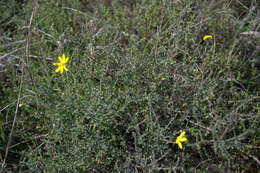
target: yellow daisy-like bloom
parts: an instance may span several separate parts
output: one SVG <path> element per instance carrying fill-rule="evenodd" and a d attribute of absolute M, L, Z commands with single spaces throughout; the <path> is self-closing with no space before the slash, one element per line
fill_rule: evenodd
<path fill-rule="evenodd" d="M 67 57 L 66 59 L 65 54 L 63 54 L 61 59 L 60 55 L 58 58 L 60 62 L 54 63 L 53 64 L 54 66 L 58 66 L 58 67 L 55 72 L 60 72 L 61 75 L 65 69 L 66 72 L 67 70 L 68 72 L 68 70 L 65 65 L 68 61 L 69 59 L 69 57 Z"/>
<path fill-rule="evenodd" d="M 208 39 L 209 38 L 213 38 L 213 36 L 211 35 L 205 35 L 203 38 L 204 41 Z"/>
<path fill-rule="evenodd" d="M 176 144 L 178 144 L 179 148 L 182 149 L 183 147 L 182 148 L 182 143 L 180 142 L 184 142 L 187 141 L 187 137 L 186 139 L 184 136 L 186 132 L 185 131 L 183 132 L 178 136 L 176 140 Z"/>

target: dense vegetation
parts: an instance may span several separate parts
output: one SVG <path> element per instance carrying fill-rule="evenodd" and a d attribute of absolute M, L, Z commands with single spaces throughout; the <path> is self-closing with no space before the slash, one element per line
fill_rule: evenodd
<path fill-rule="evenodd" d="M 208 1 L 182 0 L 177 1 L 169 0 L 58 0 L 42 1 L 0 0 L 0 164 L 0 172 L 134 172 L 138 173 L 157 172 L 259 172 L 260 168 L 260 61 L 260 40 L 259 3 L 255 0 L 212 0 Z M 67 64 L 68 72 L 56 73 L 54 64 L 63 53 L 70 58 Z M 188 141 L 182 143 L 183 150 L 174 142 L 183 130 Z M 204 35 L 212 35 L 211 39 L 202 40 Z"/>

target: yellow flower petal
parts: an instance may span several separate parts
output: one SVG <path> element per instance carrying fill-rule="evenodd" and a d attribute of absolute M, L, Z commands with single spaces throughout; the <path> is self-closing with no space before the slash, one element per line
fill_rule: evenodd
<path fill-rule="evenodd" d="M 67 66 L 64 66 L 65 71 L 67 71 L 69 70 L 65 67 Z"/>
<path fill-rule="evenodd" d="M 214 36 L 210 35 L 205 35 L 203 38 L 204 41 L 208 39 L 208 38 L 212 38 Z"/>
<path fill-rule="evenodd" d="M 180 138 L 184 138 L 182 137 L 187 133 L 184 131 L 180 134 Z"/>
<path fill-rule="evenodd" d="M 65 54 L 63 52 L 62 59 L 65 60 Z"/>
<path fill-rule="evenodd" d="M 183 142 L 187 141 L 187 138 L 183 138 L 179 141 Z"/>
<path fill-rule="evenodd" d="M 181 142 L 177 142 L 178 145 L 180 149 L 182 149 L 182 145 Z"/>
<path fill-rule="evenodd" d="M 63 71 L 63 67 L 61 67 L 60 73 L 62 74 L 64 70 Z"/>
<path fill-rule="evenodd" d="M 61 66 L 59 66 L 55 71 L 55 72 L 59 72 L 61 70 Z"/>
<path fill-rule="evenodd" d="M 59 56 L 58 58 L 60 62 L 62 62 L 62 58 Z"/>

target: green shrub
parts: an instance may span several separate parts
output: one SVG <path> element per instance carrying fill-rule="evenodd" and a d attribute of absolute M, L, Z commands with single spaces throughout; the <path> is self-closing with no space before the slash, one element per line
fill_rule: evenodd
<path fill-rule="evenodd" d="M 0 161 L 3 162 L 15 112 L 21 81 L 23 81 L 15 128 L 12 137 L 12 142 L 6 162 L 2 167 L 4 172 L 164 172 L 224 172 L 231 171 L 240 172 L 247 171 L 256 172 L 259 168 L 258 160 L 259 132 L 260 90 L 258 50 L 256 45 L 259 41 L 252 37 L 242 36 L 240 32 L 256 30 L 257 10 L 245 13 L 244 18 L 236 17 L 242 7 L 233 2 L 215 1 L 208 3 L 201 1 L 133 1 L 89 1 L 71 0 L 69 1 L 39 1 L 39 7 L 33 18 L 29 46 L 29 58 L 26 58 L 27 30 L 24 26 L 28 25 L 34 6 L 33 1 L 24 2 L 25 13 L 23 17 L 17 16 L 15 31 L 11 30 L 6 31 L 1 39 L 0 63 L 4 65 L 1 72 L 0 91 L 4 93 L 1 97 Z M 56 73 L 53 65 L 64 52 L 70 59 L 66 66 L 70 70 L 62 74 Z M 182 151 L 175 143 L 176 138 L 182 131 L 186 131 L 187 142 L 183 143 Z M 213 35 L 213 38 L 202 41 L 202 37 L 207 34 Z M 23 63 L 27 64 L 23 70 Z M 4 23 L 5 28 L 9 25 Z"/>

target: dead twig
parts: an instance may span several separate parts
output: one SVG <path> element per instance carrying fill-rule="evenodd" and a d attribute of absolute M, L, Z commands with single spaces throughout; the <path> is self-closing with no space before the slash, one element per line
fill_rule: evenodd
<path fill-rule="evenodd" d="M 32 25 L 33 18 L 37 12 L 37 11 L 39 7 L 38 1 L 36 0 L 34 0 L 34 7 L 30 20 L 28 28 L 28 32 L 26 40 L 25 54 L 26 58 L 26 68 L 28 71 L 33 84 L 35 87 L 35 85 L 32 74 L 31 70 L 28 64 L 29 60 L 29 45 L 31 37 Z"/>
<path fill-rule="evenodd" d="M 9 135 L 8 142 L 6 148 L 4 160 L 2 164 L 2 167 L 4 167 L 7 159 L 8 155 L 9 148 L 11 144 L 13 132 L 15 125 L 18 111 L 20 99 L 21 98 L 21 94 L 23 82 L 24 72 L 24 64 L 23 62 L 22 69 L 22 73 L 20 83 L 18 97 L 16 107 L 15 113 L 12 125 L 11 131 Z"/>
<path fill-rule="evenodd" d="M 253 31 L 249 31 L 247 32 L 243 32 L 239 34 L 244 35 L 255 37 L 253 38 L 260 38 L 260 32 Z"/>

